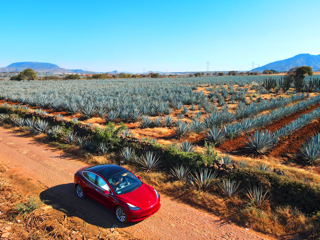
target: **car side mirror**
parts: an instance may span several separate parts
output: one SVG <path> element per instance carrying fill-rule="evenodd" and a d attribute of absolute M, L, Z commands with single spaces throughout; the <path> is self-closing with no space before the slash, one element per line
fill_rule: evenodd
<path fill-rule="evenodd" d="M 141 180 L 141 176 L 137 176 L 138 179 Z"/>
<path fill-rule="evenodd" d="M 106 191 L 105 189 L 104 194 L 109 194 L 110 193 L 107 189 Z"/>

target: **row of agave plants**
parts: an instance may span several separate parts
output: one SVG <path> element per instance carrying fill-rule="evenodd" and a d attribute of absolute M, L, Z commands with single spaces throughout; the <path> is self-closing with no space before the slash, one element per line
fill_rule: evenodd
<path fill-rule="evenodd" d="M 289 98 L 284 98 L 272 99 L 269 101 L 263 101 L 259 103 L 252 103 L 247 106 L 240 103 L 237 108 L 236 113 L 231 113 L 227 109 L 223 109 L 219 111 L 215 109 L 206 112 L 213 112 L 202 120 L 200 120 L 201 116 L 201 113 L 197 113 L 194 121 L 191 121 L 190 126 L 190 131 L 194 131 L 195 133 L 199 133 L 206 129 L 207 129 L 224 124 L 247 117 L 252 116 L 264 111 L 282 107 L 291 103 L 302 100 L 307 97 L 303 94 L 296 94 L 298 95 L 293 95 Z M 147 116 L 142 116 L 140 126 L 141 128 L 164 127 L 170 127 L 180 125 L 182 125 L 178 122 L 174 122 L 172 116 L 167 116 L 164 118 L 160 117 L 152 119 Z M 183 114 L 188 112 L 183 110 Z"/>
<path fill-rule="evenodd" d="M 239 192 L 244 191 L 245 194 L 254 205 L 258 206 L 262 205 L 267 198 L 268 191 L 263 191 L 262 187 L 254 186 L 251 188 L 239 190 L 240 183 L 233 180 L 228 179 L 224 179 L 221 181 L 217 181 L 218 172 L 208 168 L 191 169 L 190 167 L 183 165 L 178 165 L 171 168 L 170 172 L 174 178 L 181 181 L 185 181 L 189 186 L 193 186 L 205 191 L 208 190 L 210 191 L 215 183 L 221 189 L 223 194 L 228 197 L 232 197 Z M 141 157 L 136 157 L 135 153 L 133 149 L 129 147 L 125 147 L 121 153 L 121 157 L 123 158 L 125 162 L 133 162 L 140 165 L 148 171 L 152 169 L 156 169 L 161 164 L 161 160 L 157 156 L 157 155 L 151 152 L 147 152 Z M 232 161 L 228 155 L 220 159 L 220 164 L 231 165 Z M 269 170 L 268 166 L 262 164 L 257 167 L 256 166 L 257 170 L 263 171 L 267 171 Z M 245 167 L 247 166 L 245 162 L 240 162 L 238 167 Z"/>
<path fill-rule="evenodd" d="M 229 138 L 232 138 L 238 136 L 243 133 L 251 130 L 258 127 L 262 127 L 286 116 L 307 108 L 313 105 L 320 103 L 320 95 L 309 99 L 295 104 L 290 106 L 274 110 L 267 114 L 263 114 L 258 116 L 250 117 L 252 118 L 247 118 L 235 123 L 228 124 L 222 127 L 213 127 L 206 132 L 206 138 L 207 140 L 216 144 L 219 144 L 225 141 Z"/>
<path fill-rule="evenodd" d="M 311 121 L 320 117 L 320 107 L 307 114 L 304 114 L 297 119 L 291 122 L 279 129 L 274 132 L 273 133 L 267 130 L 263 131 L 257 131 L 248 137 L 248 141 L 246 144 L 246 148 L 251 152 L 255 154 L 263 154 L 271 150 L 276 144 L 281 137 L 287 136 L 310 123 Z M 314 161 L 314 152 L 304 151 L 303 155 L 306 162 L 313 163 Z M 309 145 L 309 147 L 311 146 L 313 145 Z"/>

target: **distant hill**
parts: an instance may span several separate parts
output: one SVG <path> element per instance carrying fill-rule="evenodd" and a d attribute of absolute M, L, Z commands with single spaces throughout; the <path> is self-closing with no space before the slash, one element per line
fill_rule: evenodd
<path fill-rule="evenodd" d="M 268 70 L 272 69 L 278 71 L 287 71 L 294 67 L 303 66 L 308 66 L 312 67 L 314 71 L 320 69 L 320 54 L 318 55 L 303 54 L 299 54 L 291 58 L 270 63 L 265 65 L 258 68 L 253 69 L 252 71 L 256 71 L 263 72 L 264 70 Z"/>
<path fill-rule="evenodd" d="M 13 63 L 9 65 L 6 67 L 0 68 L 0 72 L 18 72 L 22 71 L 27 68 L 32 68 L 34 71 L 39 72 L 59 73 L 85 73 L 85 72 L 89 73 L 93 73 L 94 72 L 85 71 L 81 69 L 68 69 L 62 68 L 57 65 L 49 63 L 35 62 L 16 62 L 18 63 Z"/>

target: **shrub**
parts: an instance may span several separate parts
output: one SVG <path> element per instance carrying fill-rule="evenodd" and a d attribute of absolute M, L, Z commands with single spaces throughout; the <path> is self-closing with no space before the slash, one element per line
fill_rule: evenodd
<path fill-rule="evenodd" d="M 24 203 L 19 203 L 15 205 L 13 209 L 20 214 L 25 215 L 33 211 L 38 208 L 39 208 L 40 204 L 40 202 L 35 200 L 34 198 L 30 198 L 28 202 L 26 204 Z"/>

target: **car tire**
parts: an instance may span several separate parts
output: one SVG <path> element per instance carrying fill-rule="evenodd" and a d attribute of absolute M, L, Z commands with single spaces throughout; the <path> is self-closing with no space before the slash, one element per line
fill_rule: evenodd
<path fill-rule="evenodd" d="M 76 184 L 76 188 L 75 188 L 77 196 L 82 199 L 86 198 L 85 197 L 85 195 L 82 187 L 78 184 L 77 186 Z"/>
<path fill-rule="evenodd" d="M 117 206 L 115 209 L 115 214 L 118 220 L 122 223 L 126 223 L 128 220 L 127 214 L 125 210 L 120 206 Z"/>

